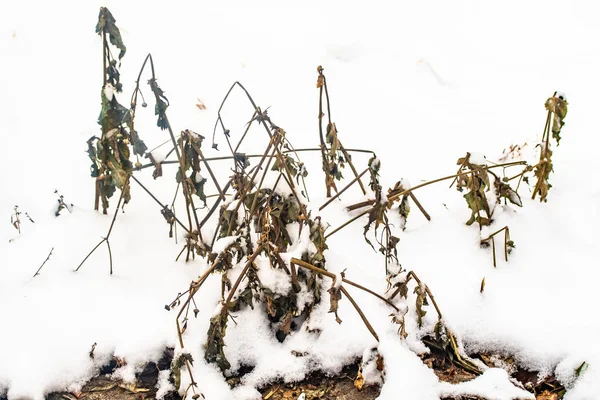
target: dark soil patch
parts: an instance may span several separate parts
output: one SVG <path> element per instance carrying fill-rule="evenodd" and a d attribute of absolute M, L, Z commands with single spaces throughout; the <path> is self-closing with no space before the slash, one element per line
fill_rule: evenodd
<path fill-rule="evenodd" d="M 471 356 L 480 360 L 489 367 L 502 368 L 506 370 L 510 376 L 522 384 L 524 389 L 534 394 L 538 400 L 562 400 L 567 390 L 557 381 L 556 377 L 552 375 L 543 379 L 539 379 L 539 371 L 532 371 L 526 370 L 519 366 L 513 358 L 499 355 L 480 354 Z M 447 354 L 439 348 L 430 344 L 435 344 L 433 338 L 426 337 L 423 341 L 430 349 L 430 353 L 422 356 L 423 362 L 430 368 L 431 368 L 441 381 L 447 382 L 455 384 L 475 379 L 476 375 L 454 364 Z M 440 400 L 487 400 L 480 397 L 474 396 L 463 396 L 456 398 L 444 398 Z"/>
<path fill-rule="evenodd" d="M 355 364 L 344 368 L 340 375 L 333 377 L 318 373 L 311 374 L 304 382 L 288 384 L 276 383 L 260 390 L 264 400 L 296 400 L 303 392 L 306 400 L 374 400 L 380 395 L 380 387 L 374 386 L 365 386 L 359 391 L 354 384 L 354 380 L 358 373 L 358 368 L 359 362 Z"/>

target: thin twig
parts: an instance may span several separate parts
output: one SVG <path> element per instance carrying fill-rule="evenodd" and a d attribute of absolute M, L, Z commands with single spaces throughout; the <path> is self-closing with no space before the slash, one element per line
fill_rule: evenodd
<path fill-rule="evenodd" d="M 162 204 L 142 183 L 133 175 L 131 175 L 131 178 L 143 188 L 147 194 L 149 194 L 154 201 L 161 206 L 161 210 L 167 208 L 166 205 Z M 189 229 L 174 215 L 175 221 L 188 233 L 189 233 Z"/>
<path fill-rule="evenodd" d="M 257 194 L 261 189 L 267 174 L 269 172 L 269 168 L 274 157 L 276 152 L 275 148 L 269 157 L 265 166 L 264 171 L 262 175 L 258 185 L 256 189 Z M 250 209 L 250 215 L 253 215 L 258 197 L 258 195 L 255 195 L 252 202 Z M 274 147 L 279 146 L 280 142 L 280 137 L 279 135 L 274 138 Z M 285 165 L 284 161 L 280 159 L 280 165 Z"/>
<path fill-rule="evenodd" d="M 162 161 L 156 164 L 150 163 L 141 166 L 135 169 L 136 171 L 152 167 L 158 165 L 179 164 L 179 161 L 175 160 L 170 160 L 166 161 Z M 284 150 L 280 152 L 283 154 L 295 153 L 304 152 L 315 152 L 321 150 L 318 148 L 304 148 L 300 149 L 290 150 Z M 221 156 L 219 157 L 209 157 L 205 158 L 207 162 L 214 161 L 220 161 L 231 160 L 235 158 L 234 156 Z M 346 149 L 346 151 L 351 152 L 361 153 L 373 155 L 375 153 L 371 150 L 359 149 Z M 262 157 L 262 154 L 253 154 L 249 155 L 245 155 L 246 158 L 257 158 Z"/>
<path fill-rule="evenodd" d="M 327 276 L 335 282 L 337 276 L 330 272 L 299 259 L 293 258 L 289 261 L 292 266 L 296 265 L 308 269 L 317 274 Z M 348 298 L 373 336 L 379 341 L 378 336 L 358 305 L 342 285 L 340 289 Z M 342 281 L 356 287 L 369 293 L 382 300 L 387 304 L 393 307 L 396 311 L 400 310 L 388 300 L 372 291 L 342 277 Z"/>
<path fill-rule="evenodd" d="M 369 213 L 370 210 L 367 210 L 354 217 L 340 226 L 329 233 L 324 237 L 327 238 L 331 236 L 350 224 L 363 216 Z"/>
<path fill-rule="evenodd" d="M 119 200 L 112 219 L 107 235 L 93 248 L 79 265 L 75 270 L 76 273 L 85 262 L 103 242 L 106 242 L 108 247 L 110 263 L 110 276 L 113 272 L 112 263 L 112 254 L 109 242 L 109 238 L 111 234 L 113 227 L 115 223 L 119 208 L 123 199 L 125 191 L 122 189 Z M 126 183 L 126 185 L 129 184 L 129 178 Z M 133 175 L 129 175 L 130 177 Z"/>
<path fill-rule="evenodd" d="M 208 221 L 214 212 L 218 207 L 220 203 L 225 198 L 220 195 L 219 196 L 219 197 L 215 202 L 212 207 L 202 221 L 201 220 L 200 227 L 202 227 Z M 231 186 L 232 180 L 230 179 L 223 189 L 223 196 L 224 196 L 228 195 L 226 194 L 230 186 Z"/>
<path fill-rule="evenodd" d="M 34 279 L 39 273 L 42 268 L 49 259 L 51 256 L 54 249 L 54 246 L 50 251 L 47 257 L 41 265 L 33 276 Z"/>
<path fill-rule="evenodd" d="M 350 187 L 356 182 L 360 180 L 360 179 L 365 173 L 369 171 L 369 168 L 366 168 L 361 174 L 356 177 L 348 184 L 341 190 L 338 192 L 319 208 L 319 211 L 321 211 L 326 207 L 333 201 L 336 199 Z"/>

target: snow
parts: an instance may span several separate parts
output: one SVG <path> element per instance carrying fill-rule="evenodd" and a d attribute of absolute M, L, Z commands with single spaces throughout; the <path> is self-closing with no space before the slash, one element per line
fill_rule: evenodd
<path fill-rule="evenodd" d="M 239 238 L 239 236 L 227 236 L 216 240 L 214 245 L 213 248 L 213 252 L 214 252 L 218 254 L 222 252 L 237 241 Z"/>
<path fill-rule="evenodd" d="M 156 386 L 158 390 L 157 391 L 156 396 L 157 400 L 162 400 L 167 394 L 176 389 L 173 385 L 169 380 L 169 376 L 170 372 L 168 370 L 164 370 L 159 372 L 158 382 Z"/>
<path fill-rule="evenodd" d="M 210 138 L 220 101 L 233 81 L 241 81 L 257 102 L 284 130 L 296 149 L 317 144 L 316 65 L 324 65 L 332 103 L 332 114 L 345 147 L 375 150 L 384 191 L 402 177 L 416 184 L 456 172 L 456 160 L 472 148 L 494 162 L 511 143 L 529 143 L 524 152 L 533 153 L 546 117 L 545 100 L 559 87 L 569 93 L 570 106 L 559 147 L 553 145 L 552 187 L 546 205 L 530 200 L 531 190 L 524 184 L 519 188 L 524 207 L 495 207 L 493 230 L 508 225 L 516 247 L 505 263 L 501 246 L 497 246 L 497 268 L 493 268 L 491 250 L 479 248 L 480 231 L 464 225 L 470 213 L 461 194 L 441 183 L 414 191 L 432 219 L 429 223 L 414 207 L 400 236 L 399 258 L 404 268 L 414 271 L 432 291 L 448 325 L 468 351 L 512 355 L 521 366 L 557 376 L 568 389 L 565 400 L 595 399 L 600 388 L 600 351 L 594 340 L 600 333 L 600 321 L 595 315 L 598 249 L 595 230 L 599 222 L 600 183 L 582 171 L 597 171 L 596 99 L 600 84 L 594 77 L 600 66 L 599 30 L 594 3 L 528 2 L 387 2 L 367 7 L 349 1 L 287 5 L 276 2 L 217 4 L 205 2 L 161 4 L 64 1 L 13 3 L 0 16 L 0 45 L 5 61 L 0 67 L 2 125 L 0 129 L 0 214 L 7 218 L 0 226 L 0 393 L 5 390 L 9 400 L 40 399 L 51 390 L 76 390 L 114 356 L 128 362 L 115 375 L 131 381 L 144 362 L 159 359 L 165 346 L 178 347 L 174 312 L 163 309 L 209 266 L 198 257 L 191 263 L 173 261 L 184 244 L 183 231 L 178 231 L 178 244 L 168 238 L 168 228 L 156 203 L 134 184 L 131 202 L 119 213 L 110 239 L 115 273 L 108 275 L 108 250 L 103 243 L 77 273 L 72 272 L 107 232 L 117 199 L 106 216 L 93 211 L 93 181 L 89 176 L 85 140 L 99 133 L 101 42 L 94 30 L 99 6 L 106 5 L 115 16 L 128 48 L 121 70 L 124 94 L 113 94 L 126 105 L 144 55 L 152 51 L 158 79 L 170 101 L 169 118 L 177 132 L 186 128 Z M 474 381 L 454 386 L 440 382 L 416 354 L 427 351 L 420 339 L 436 322 L 435 310 L 429 305 L 423 328 L 416 326 L 412 281 L 408 299 L 394 301 L 405 313 L 407 338 L 402 340 L 389 316 L 394 310 L 366 293 L 345 285 L 380 336 L 377 343 L 345 297 L 339 303 L 340 326 L 323 300 L 303 326 L 279 344 L 263 310 L 242 309 L 228 325 L 225 352 L 234 369 L 243 364 L 255 365 L 237 389 L 231 389 L 216 366 L 205 363 L 202 351 L 210 317 L 221 310 L 221 278 L 210 275 L 197 296 L 200 314 L 190 322 L 185 335 L 186 351 L 192 352 L 199 388 L 209 400 L 261 398 L 255 387 L 277 379 L 297 381 L 316 369 L 332 375 L 376 348 L 385 360 L 385 376 L 380 398 L 439 399 L 440 395 L 472 394 L 494 399 L 529 398 L 500 369 L 491 368 Z M 361 238 L 365 217 L 328 239 L 327 263 L 335 273 L 346 269 L 346 277 L 383 294 L 386 288 L 383 260 Z M 350 218 L 344 207 L 365 199 L 355 186 L 321 212 L 316 211 L 325 201 L 319 155 L 299 153 L 306 166 L 310 208 L 332 230 Z M 239 138 L 252 113 L 247 101 L 236 91 L 223 111 L 233 138 Z M 149 168 L 136 176 L 167 205 L 173 200 L 175 167 L 164 165 L 164 176 L 154 181 Z M 169 138 L 156 127 L 152 107 L 137 109 L 136 129 L 151 149 Z M 287 277 L 259 260 L 260 278 L 281 292 Z M 314 247 L 306 230 L 282 258 L 287 261 Z M 257 130 L 242 150 L 249 154 L 261 153 L 268 138 Z M 74 210 L 54 217 L 57 188 Z M 7 221 L 17 203 L 21 212 L 21 235 Z M 227 154 L 225 139 L 217 134 L 221 152 L 203 146 L 207 158 Z M 220 180 L 231 175 L 230 164 L 224 162 L 214 169 Z M 562 29 L 548 41 L 548 22 L 559 20 Z M 357 154 L 352 158 L 360 170 L 366 167 L 370 155 Z M 54 246 L 54 252 L 37 277 L 32 277 Z M 167 391 L 166 372 L 160 372 L 161 393 Z M 185 207 L 180 195 L 175 206 L 180 217 Z M 195 105 L 199 96 L 208 108 L 200 113 Z M 161 162 L 170 144 L 154 153 Z M 235 238 L 225 238 L 216 243 L 222 249 Z M 585 361 L 587 366 L 578 378 L 574 371 Z M 523 154 L 524 159 L 537 163 L 535 154 Z M 98 343 L 92 360 L 89 355 L 93 343 Z M 209 181 L 205 193 L 216 192 Z M 298 305 L 311 299 L 298 296 Z M 513 167 L 505 176 L 521 172 Z M 478 291 L 485 276 L 485 292 Z"/>
<path fill-rule="evenodd" d="M 361 369 L 365 384 L 368 385 L 382 385 L 384 381 L 385 374 L 381 371 L 378 370 L 377 362 L 378 358 L 377 348 L 367 349 L 363 352 L 362 358 Z"/>
<path fill-rule="evenodd" d="M 476 396 L 480 396 L 490 400 L 523 400 L 536 399 L 533 394 L 514 386 L 509 380 L 509 376 L 505 370 L 497 368 L 489 368 L 482 375 L 471 381 L 465 382 L 455 385 L 443 383 L 441 393 L 442 396 L 458 396 L 466 394 Z"/>
<path fill-rule="evenodd" d="M 115 88 L 109 83 L 107 83 L 104 87 L 104 94 L 108 101 L 112 101 L 114 94 Z"/>

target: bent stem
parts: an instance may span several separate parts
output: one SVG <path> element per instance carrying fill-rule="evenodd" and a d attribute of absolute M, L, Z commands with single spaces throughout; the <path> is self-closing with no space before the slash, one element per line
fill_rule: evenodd
<path fill-rule="evenodd" d="M 431 221 L 431 217 L 424 208 L 421 204 L 417 199 L 414 193 L 410 192 L 408 195 L 428 221 Z"/>
<path fill-rule="evenodd" d="M 346 296 L 360 316 L 367 328 L 377 341 L 379 342 L 379 338 L 377 334 L 368 320 L 356 302 L 348 292 L 342 285 L 340 289 L 342 293 Z"/>
<path fill-rule="evenodd" d="M 307 269 L 317 274 L 328 277 L 335 282 L 337 278 L 335 274 L 315 266 L 302 260 L 293 257 L 290 261 L 291 267 L 298 266 Z M 342 285 L 340 289 L 348 298 L 358 313 L 368 329 L 378 342 L 379 340 L 378 336 L 366 317 L 358 305 Z M 342 277 L 342 282 L 347 283 L 368 293 L 376 297 L 392 307 L 397 311 L 400 311 L 393 303 L 372 291 L 360 285 L 346 279 Z"/>

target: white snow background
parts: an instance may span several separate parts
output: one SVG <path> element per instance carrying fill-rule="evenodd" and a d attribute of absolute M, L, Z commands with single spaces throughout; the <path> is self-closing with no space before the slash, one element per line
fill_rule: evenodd
<path fill-rule="evenodd" d="M 205 136 L 206 156 L 226 155 L 225 141 L 219 136 L 220 153 L 209 148 L 219 102 L 234 81 L 241 81 L 274 121 L 284 129 L 295 147 L 313 147 L 318 144 L 316 66 L 324 65 L 331 97 L 333 118 L 345 147 L 374 149 L 381 160 L 384 189 L 404 177 L 415 184 L 456 172 L 455 160 L 471 150 L 495 162 L 508 145 L 528 143 L 525 154 L 530 162 L 535 161 L 534 143 L 540 140 L 546 113 L 543 102 L 556 90 L 565 91 L 570 106 L 559 147 L 554 147 L 554 171 L 547 205 L 531 200 L 528 187 L 521 185 L 524 208 L 497 209 L 492 230 L 509 224 L 516 248 L 506 264 L 499 255 L 498 268 L 493 268 L 490 249 L 480 249 L 478 228 L 465 226 L 470 213 L 461 194 L 444 182 L 414 192 L 433 218 L 428 223 L 414 206 L 398 248 L 402 266 L 417 273 L 432 290 L 447 322 L 469 351 L 507 352 L 528 368 L 556 374 L 568 388 L 567 400 L 597 399 L 600 391 L 600 320 L 597 316 L 598 238 L 600 192 L 597 111 L 600 63 L 599 7 L 593 2 L 523 1 L 315 2 L 193 2 L 65 1 L 5 1 L 0 14 L 0 218 L 0 318 L 0 388 L 10 400 L 41 399 L 51 390 L 76 390 L 114 354 L 129 363 L 115 374 L 129 380 L 144 362 L 159 358 L 165 346 L 176 346 L 175 312 L 163 308 L 207 267 L 203 261 L 173 262 L 181 247 L 167 237 L 168 228 L 155 203 L 135 185 L 125 214 L 119 214 L 111 237 L 115 274 L 109 277 L 107 248 L 101 247 L 76 274 L 72 271 L 107 231 L 114 208 L 106 216 L 93 211 L 94 182 L 89 176 L 85 140 L 98 133 L 102 63 L 101 39 L 94 32 L 99 6 L 107 6 L 115 17 L 128 49 L 121 70 L 124 91 L 119 101 L 126 106 L 145 54 L 153 53 L 158 81 L 170 101 L 169 118 L 176 132 L 188 128 Z M 325 300 L 314 312 L 309 325 L 323 329 L 318 338 L 301 329 L 279 344 L 266 322 L 265 312 L 246 310 L 227 328 L 226 354 L 234 367 L 251 363 L 255 368 L 233 392 L 215 366 L 204 363 L 202 349 L 209 321 L 220 298 L 220 279 L 213 275 L 197 295 L 200 313 L 186 331 L 186 349 L 192 352 L 199 387 L 208 400 L 261 398 L 255 387 L 278 378 L 297 381 L 316 368 L 333 374 L 377 344 L 346 298 L 340 302 L 341 325 L 336 324 Z M 409 338 L 402 342 L 389 318 L 390 308 L 369 295 L 349 288 L 380 336 L 379 350 L 386 360 L 386 380 L 379 398 L 438 399 L 441 395 L 476 394 L 492 399 L 531 398 L 512 384 L 503 370 L 491 369 L 472 382 L 457 386 L 441 383 L 414 353 L 423 351 L 414 322 L 408 325 Z M 361 220 L 328 239 L 327 267 L 383 294 L 386 288 L 383 259 L 363 241 Z M 149 107 L 137 109 L 136 128 L 151 149 L 169 138 L 156 127 L 149 87 L 142 85 Z M 165 166 L 163 177 L 153 182 L 149 168 L 136 175 L 167 204 L 173 197 L 175 169 Z M 313 217 L 324 200 L 323 179 L 318 155 L 307 156 Z M 363 198 L 355 187 L 321 214 L 333 228 L 351 217 L 343 208 Z M 253 111 L 238 91 L 226 111 L 237 138 Z M 15 204 L 35 220 L 35 225 L 23 218 L 21 235 L 8 223 Z M 57 188 L 75 209 L 54 217 Z M 264 132 L 255 131 L 248 153 L 265 145 Z M 55 252 L 37 277 L 32 277 L 52 247 Z M 584 360 L 590 367 L 575 381 L 574 371 Z M 227 177 L 230 165 L 224 162 L 218 176 Z M 435 323 L 435 312 L 429 307 L 427 325 Z M 95 361 L 87 356 L 93 343 L 97 343 Z M 294 357 L 290 350 L 310 352 L 308 357 Z M 203 112 L 195 107 L 198 97 L 208 108 Z M 362 170 L 368 157 L 353 158 Z M 484 294 L 478 293 L 483 276 L 487 280 Z"/>

